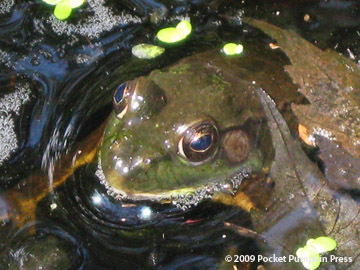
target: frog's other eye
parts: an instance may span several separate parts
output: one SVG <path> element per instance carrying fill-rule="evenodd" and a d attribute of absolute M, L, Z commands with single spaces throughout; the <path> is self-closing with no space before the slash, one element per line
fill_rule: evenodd
<path fill-rule="evenodd" d="M 128 108 L 128 103 L 129 105 L 128 99 L 131 95 L 133 91 L 131 90 L 132 88 L 130 84 L 126 82 L 118 86 L 118 87 L 115 91 L 113 97 L 113 102 L 114 108 L 118 118 L 123 118 Z"/>
<path fill-rule="evenodd" d="M 114 96 L 114 102 L 116 102 L 116 104 L 119 104 L 122 100 L 123 99 L 126 87 L 126 83 L 124 83 L 120 85 L 116 90 Z"/>
<path fill-rule="evenodd" d="M 178 146 L 178 153 L 184 158 L 194 165 L 199 165 L 205 162 L 215 155 L 218 149 L 219 133 L 217 128 L 215 124 L 210 121 L 203 121 L 190 126 L 183 134 L 179 141 Z"/>

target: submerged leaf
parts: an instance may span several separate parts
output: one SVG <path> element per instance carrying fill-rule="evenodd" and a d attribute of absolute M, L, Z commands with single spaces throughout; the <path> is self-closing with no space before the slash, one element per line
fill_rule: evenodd
<path fill-rule="evenodd" d="M 275 151 L 275 159 L 271 169 L 271 175 L 275 182 L 275 186 L 272 194 L 273 204 L 267 209 L 252 212 L 253 223 L 256 231 L 266 237 L 266 244 L 260 242 L 265 255 L 275 254 L 279 256 L 291 254 L 309 238 L 316 238 L 322 235 L 326 235 L 337 241 L 338 247 L 334 253 L 338 257 L 352 258 L 339 264 L 333 261 L 328 263 L 344 269 L 358 270 L 360 266 L 360 205 L 347 194 L 341 194 L 329 188 L 325 178 L 315 164 L 310 161 L 303 151 L 298 140 L 293 138 L 285 121 L 269 95 L 259 87 L 254 89 L 258 95 L 268 119 L 268 123 Z M 243 21 L 259 28 L 277 41 L 283 51 L 287 54 L 292 64 L 287 70 L 291 76 L 301 86 L 304 93 L 315 92 L 318 86 L 325 85 L 324 80 L 331 78 L 330 90 L 325 93 L 324 87 L 317 95 L 313 93 L 307 96 L 310 102 L 320 102 L 323 114 L 327 103 L 321 103 L 321 95 L 330 95 L 335 92 L 341 98 L 347 97 L 355 107 L 360 97 L 354 92 L 346 92 L 345 88 L 339 90 L 338 85 L 346 86 L 359 85 L 360 80 L 354 71 L 348 74 L 342 69 L 335 69 L 348 64 L 353 66 L 349 60 L 339 57 L 336 53 L 324 52 L 304 40 L 294 32 L 283 30 L 265 22 L 245 18 Z M 299 269 L 299 265 L 269 263 L 265 269 Z M 355 132 L 359 127 L 355 122 L 349 133 L 350 137 L 355 138 L 360 134 Z M 350 146 L 352 139 L 342 140 L 343 145 Z M 321 124 L 326 125 L 327 118 L 321 120 Z M 341 139 L 340 133 L 336 132 L 337 140 Z M 353 153 L 358 153 L 354 146 Z M 301 105 L 313 108 L 312 105 Z M 329 112 L 332 108 L 330 104 Z"/>
<path fill-rule="evenodd" d="M 348 264 L 342 263 L 345 268 L 354 270 L 360 267 L 359 253 L 360 247 L 360 205 L 347 194 L 339 194 L 329 189 L 323 176 L 317 167 L 310 161 L 302 150 L 299 142 L 293 138 L 285 122 L 272 99 L 261 89 L 254 89 L 258 95 L 266 113 L 273 143 L 275 148 L 275 160 L 271 168 L 271 174 L 275 182 L 275 187 L 272 193 L 274 203 L 267 209 L 252 212 L 253 221 L 256 231 L 266 237 L 266 244 L 262 243 L 265 255 L 288 256 L 292 253 L 295 247 L 300 245 L 311 237 L 316 238 L 324 234 L 334 239 L 339 244 L 335 256 L 351 257 L 353 262 Z M 265 269 L 300 269 L 297 263 L 293 265 L 287 264 L 268 264 Z"/>

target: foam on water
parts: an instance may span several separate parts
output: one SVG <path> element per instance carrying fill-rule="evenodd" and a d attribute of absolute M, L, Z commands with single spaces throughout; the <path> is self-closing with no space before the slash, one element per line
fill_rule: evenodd
<path fill-rule="evenodd" d="M 4 160 L 8 159 L 13 151 L 18 148 L 18 143 L 14 129 L 14 121 L 11 115 L 3 115 L 1 116 L 0 117 L 0 165 Z"/>
<path fill-rule="evenodd" d="M 51 24 L 53 31 L 59 35 L 64 35 L 70 36 L 74 34 L 78 34 L 84 36 L 88 38 L 96 38 L 100 36 L 103 32 L 112 30 L 114 27 L 132 22 L 133 23 L 141 23 L 141 18 L 127 14 L 115 15 L 111 9 L 105 5 L 105 0 L 88 0 L 87 2 L 94 13 L 93 15 L 88 17 L 85 22 L 77 25 L 72 24 L 65 21 L 61 21 L 55 18 L 53 14 L 49 19 L 49 23 Z"/>
<path fill-rule="evenodd" d="M 15 1 L 13 0 L 4 0 L 0 1 L 0 14 L 3 14 L 8 13 L 12 10 L 11 9 L 14 5 Z"/>
<path fill-rule="evenodd" d="M 10 59 L 10 55 L 7 52 L 0 50 L 0 64 L 4 64 L 8 67 L 10 67 L 9 63 Z M 1 10 L 1 6 L 0 8 Z"/>
<path fill-rule="evenodd" d="M 29 100 L 30 100 L 30 89 L 28 84 L 22 85 L 17 84 L 15 87 L 15 91 L 11 93 L 6 95 L 0 99 L 0 110 L 4 111 L 8 113 L 10 112 L 14 112 L 15 114 L 19 115 L 21 108 L 21 106 Z"/>
<path fill-rule="evenodd" d="M 0 164 L 5 160 L 9 158 L 12 153 L 18 148 L 18 141 L 15 132 L 14 118 L 12 114 L 19 115 L 21 110 L 21 106 L 25 103 L 30 100 L 30 88 L 28 84 L 22 85 L 15 85 L 15 91 L 2 97 L 0 100 L 0 157 Z"/>

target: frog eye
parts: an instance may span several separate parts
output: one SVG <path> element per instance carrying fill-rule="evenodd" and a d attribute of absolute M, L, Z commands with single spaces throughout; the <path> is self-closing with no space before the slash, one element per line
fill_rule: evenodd
<path fill-rule="evenodd" d="M 196 165 L 200 165 L 214 156 L 217 151 L 218 147 L 219 133 L 217 128 L 213 122 L 209 121 L 202 121 L 191 126 L 185 131 L 179 141 L 178 146 L 178 151 L 179 155 L 186 159 L 191 163 Z"/>
<path fill-rule="evenodd" d="M 117 115 L 117 117 L 121 119 L 125 114 L 128 108 L 128 97 L 130 97 L 133 91 L 131 90 L 132 88 L 130 84 L 126 82 L 118 86 L 118 87 L 115 91 L 113 97 L 113 103 L 115 111 Z"/>

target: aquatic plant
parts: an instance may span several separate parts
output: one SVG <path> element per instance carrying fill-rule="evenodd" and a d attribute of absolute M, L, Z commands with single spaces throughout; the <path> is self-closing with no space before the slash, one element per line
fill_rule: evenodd
<path fill-rule="evenodd" d="M 46 4 L 53 5 L 55 5 L 54 14 L 56 18 L 60 20 L 64 20 L 68 18 L 71 14 L 72 13 L 72 9 L 80 7 L 85 1 L 86 0 L 43 0 Z"/>

